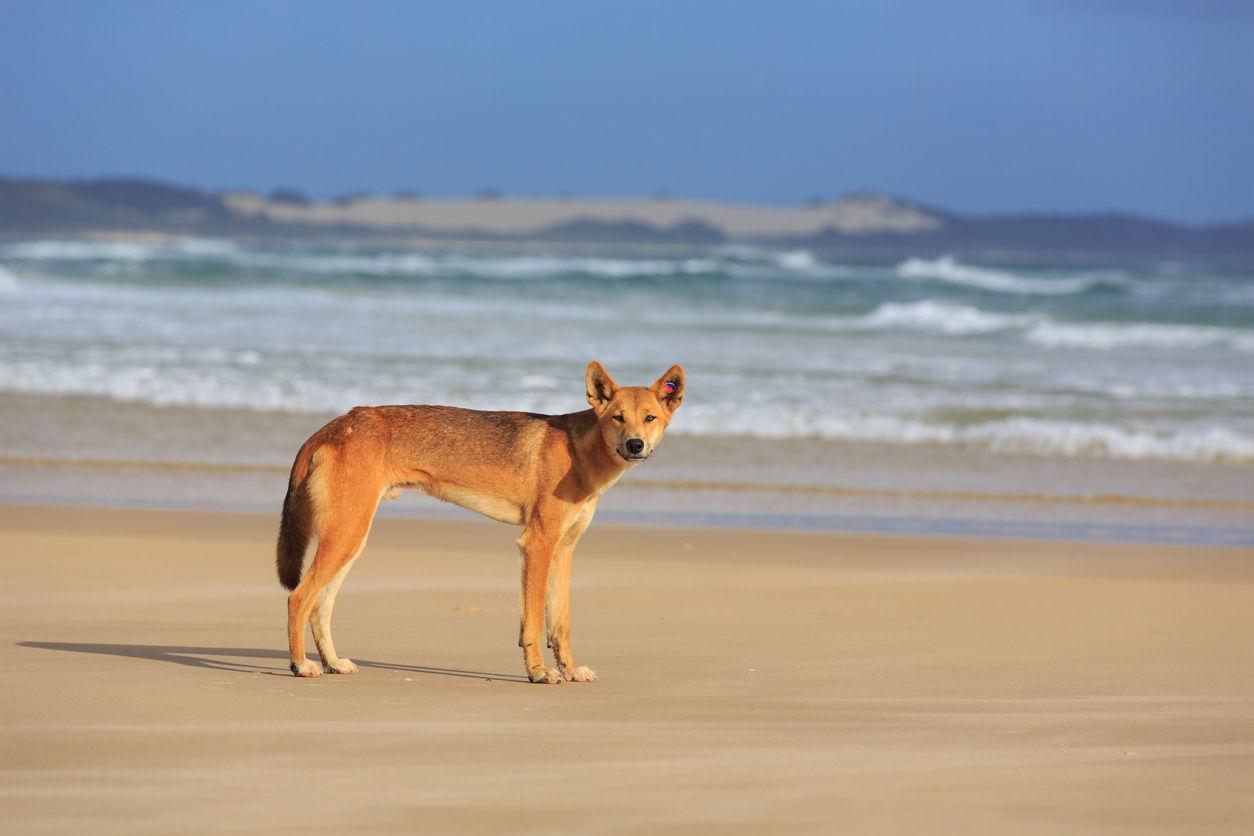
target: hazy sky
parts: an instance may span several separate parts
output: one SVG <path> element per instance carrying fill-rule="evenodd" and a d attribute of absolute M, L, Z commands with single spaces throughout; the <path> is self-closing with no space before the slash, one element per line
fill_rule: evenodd
<path fill-rule="evenodd" d="M 1254 1 L 911 0 L 866 2 L 442 2 L 120 2 L 0 0 L 0 176 L 57 178 L 141 175 L 209 189 L 295 187 L 320 198 L 367 190 L 457 197 L 492 188 L 510 195 L 649 196 L 663 191 L 681 197 L 782 204 L 870 189 L 965 213 L 1124 211 L 1193 223 L 1254 218 Z"/>

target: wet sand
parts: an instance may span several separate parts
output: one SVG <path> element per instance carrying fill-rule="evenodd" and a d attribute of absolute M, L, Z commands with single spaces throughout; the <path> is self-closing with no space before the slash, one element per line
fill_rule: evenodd
<path fill-rule="evenodd" d="M 283 592 L 272 575 L 273 513 L 246 513 L 0 504 L 0 678 L 0 816 L 6 833 L 534 832 L 589 833 L 1248 833 L 1254 823 L 1254 549 L 1243 548 L 610 526 L 594 523 L 576 555 L 572 612 L 575 659 L 598 670 L 598 683 L 539 686 L 525 683 L 517 637 L 516 529 L 488 522 L 380 517 L 334 612 L 337 648 L 362 668 L 358 675 L 299 680 L 287 673 Z"/>

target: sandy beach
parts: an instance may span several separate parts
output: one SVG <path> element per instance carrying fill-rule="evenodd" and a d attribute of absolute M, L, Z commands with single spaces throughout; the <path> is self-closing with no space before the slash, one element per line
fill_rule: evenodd
<path fill-rule="evenodd" d="M 0 0 L 0 836 L 271 836 L 284 833 L 629 836 L 1254 836 L 1254 167 L 1242 136 L 1254 135 L 1254 2 L 672 4 L 642 13 L 625 4 L 409 3 L 62 3 Z M 318 627 L 293 665 L 288 586 Z M 546 602 L 560 659 L 538 652 Z M 327 550 L 357 547 L 363 550 L 325 575 Z M 530 683 L 555 667 L 585 682 Z M 521 597 L 520 538 L 531 570 Z M 282 575 L 274 554 L 284 504 Z"/>
<path fill-rule="evenodd" d="M 518 649 L 515 530 L 490 522 L 381 518 L 335 609 L 337 646 L 362 668 L 358 675 L 301 681 L 288 674 L 283 629 L 284 595 L 271 570 L 274 514 L 0 504 L 0 554 L 7 576 L 1 599 L 0 812 L 7 833 L 259 833 L 294 827 L 321 832 L 702 833 L 853 832 L 900 833 L 1246 833 L 1254 822 L 1254 549 L 593 525 L 575 558 L 572 642 L 578 662 L 598 670 L 596 684 L 526 684 Z"/>

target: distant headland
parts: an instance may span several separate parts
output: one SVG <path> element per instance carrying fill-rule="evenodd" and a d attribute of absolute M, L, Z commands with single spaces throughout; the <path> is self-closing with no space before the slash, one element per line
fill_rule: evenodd
<path fill-rule="evenodd" d="M 966 216 L 922 206 L 888 196 L 864 193 L 791 207 L 755 206 L 657 197 L 650 199 L 513 198 L 490 192 L 463 199 L 424 199 L 414 195 L 360 195 L 332 201 L 312 201 L 289 189 L 265 195 L 243 192 L 212 193 L 141 179 L 106 179 L 76 182 L 0 179 L 0 238 L 171 236 L 221 237 L 257 241 L 335 240 L 419 248 L 462 246 L 494 247 L 529 244 L 557 247 L 698 248 L 729 244 L 796 249 L 866 257 L 949 253 L 990 257 L 1075 256 L 1254 261 L 1254 221 L 1194 227 L 1123 214 Z"/>

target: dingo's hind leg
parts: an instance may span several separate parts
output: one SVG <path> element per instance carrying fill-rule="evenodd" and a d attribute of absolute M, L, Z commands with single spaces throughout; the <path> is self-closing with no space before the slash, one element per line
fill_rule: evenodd
<path fill-rule="evenodd" d="M 357 670 L 350 660 L 337 658 L 330 632 L 330 617 L 336 595 L 352 563 L 364 547 L 373 517 L 374 506 L 347 513 L 347 509 L 330 512 L 311 567 L 289 598 L 289 641 L 292 673 L 304 677 L 316 677 L 324 671 L 330 673 L 352 673 Z M 305 627 L 312 615 L 314 639 L 322 659 L 321 667 L 305 657 Z"/>
<path fill-rule="evenodd" d="M 315 643 L 320 656 L 324 673 L 352 674 L 357 672 L 357 667 L 350 659 L 337 657 L 330 631 L 330 623 L 332 611 L 338 590 L 349 571 L 365 546 L 366 540 L 364 537 L 357 551 L 353 556 L 335 575 L 318 596 L 311 613 L 310 622 Z"/>

